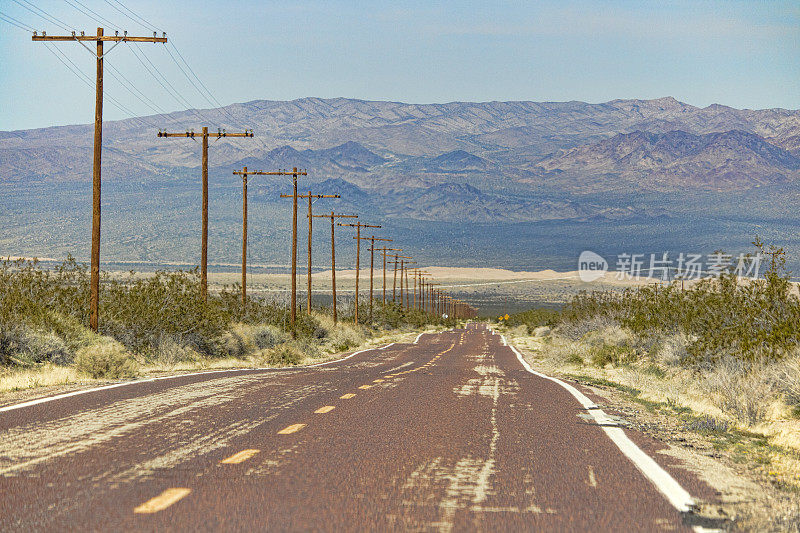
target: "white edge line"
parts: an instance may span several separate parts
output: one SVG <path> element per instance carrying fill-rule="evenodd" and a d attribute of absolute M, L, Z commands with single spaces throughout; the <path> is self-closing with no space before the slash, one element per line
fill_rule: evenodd
<path fill-rule="evenodd" d="M 17 404 L 0 407 L 0 412 L 5 412 L 32 406 L 66 398 L 100 391 L 133 385 L 158 381 L 219 373 L 245 372 L 248 371 L 271 371 L 298 370 L 323 366 L 344 361 L 364 352 L 375 350 L 382 350 L 387 348 L 396 343 L 392 343 L 378 348 L 369 348 L 357 351 L 345 357 L 339 359 L 308 365 L 294 367 L 276 368 L 268 368 L 264 367 L 218 370 L 179 374 L 171 376 L 166 376 L 123 382 L 77 391 L 70 392 L 57 395 L 40 398 Z"/>
<path fill-rule="evenodd" d="M 426 334 L 426 332 L 423 332 L 419 334 L 414 341 L 413 344 L 418 344 L 418 342 L 422 335 Z"/>
<path fill-rule="evenodd" d="M 534 370 L 515 347 L 507 342 L 505 336 L 501 335 L 502 342 L 513 351 L 524 368 L 529 372 L 539 377 L 555 382 L 570 392 L 591 415 L 612 441 L 620 450 L 656 487 L 679 512 L 691 512 L 695 507 L 695 501 L 687 491 L 667 472 L 653 459 L 643 451 L 627 436 L 622 428 L 616 426 L 616 422 L 600 409 L 587 397 L 573 386 L 556 378 L 551 377 Z"/>

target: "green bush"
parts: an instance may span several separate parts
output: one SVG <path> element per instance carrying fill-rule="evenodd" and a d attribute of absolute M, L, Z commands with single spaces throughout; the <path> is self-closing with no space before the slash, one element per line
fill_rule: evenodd
<path fill-rule="evenodd" d="M 296 347 L 289 343 L 285 343 L 269 351 L 267 358 L 268 365 L 277 366 L 294 366 L 299 364 L 303 360 L 304 356 Z"/>
<path fill-rule="evenodd" d="M 740 282 L 730 273 L 724 273 L 718 278 L 706 278 L 684 292 L 676 282 L 667 286 L 642 287 L 631 289 L 577 294 L 563 312 L 561 319 L 563 324 L 580 324 L 600 318 L 620 324 L 642 338 L 657 338 L 666 334 L 684 335 L 688 340 L 686 350 L 691 360 L 697 363 L 714 361 L 727 355 L 751 361 L 782 358 L 800 345 L 800 299 L 792 293 L 782 248 L 771 247 L 767 253 L 758 238 L 754 243 L 762 253 L 770 255 L 772 259 L 763 279 Z"/>
<path fill-rule="evenodd" d="M 591 360 L 594 365 L 600 367 L 604 367 L 609 364 L 615 365 L 632 362 L 636 356 L 635 351 L 631 348 L 627 346 L 619 346 L 605 344 L 591 348 Z"/>
<path fill-rule="evenodd" d="M 105 341 L 79 350 L 75 358 L 75 365 L 78 370 L 94 378 L 120 379 L 136 377 L 136 363 L 119 343 L 112 341 Z"/>

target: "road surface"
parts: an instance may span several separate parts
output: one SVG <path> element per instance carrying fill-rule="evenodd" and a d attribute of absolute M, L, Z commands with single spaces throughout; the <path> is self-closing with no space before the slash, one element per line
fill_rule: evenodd
<path fill-rule="evenodd" d="M 674 468 L 662 470 L 639 447 L 613 441 L 628 438 L 603 412 L 577 398 L 561 384 L 530 372 L 502 338 L 478 323 L 463 329 L 421 336 L 415 342 L 365 351 L 331 364 L 304 369 L 228 371 L 137 383 L 0 411 L 0 531 L 126 530 L 374 530 L 473 531 L 546 530 L 575 531 L 690 530 Z"/>

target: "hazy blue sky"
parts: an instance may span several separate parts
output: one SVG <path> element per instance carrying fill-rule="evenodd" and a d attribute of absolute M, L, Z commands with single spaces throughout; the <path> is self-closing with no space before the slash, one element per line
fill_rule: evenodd
<path fill-rule="evenodd" d="M 192 1 L 120 0 L 125 5 L 165 32 L 222 104 L 260 99 L 292 99 L 307 96 L 360 98 L 424 103 L 455 101 L 517 100 L 602 102 L 618 98 L 651 98 L 669 95 L 697 106 L 719 103 L 742 108 L 800 108 L 800 3 L 796 1 L 646 1 L 394 2 L 196 0 Z M 80 81 L 41 43 L 33 43 L 25 32 L 0 21 L 0 131 L 93 121 L 94 90 Z M 166 92 L 141 65 L 129 47 L 138 46 L 193 107 L 211 107 L 183 76 L 162 45 L 120 45 L 107 58 L 161 109 L 174 110 L 187 107 Z M 94 32 L 98 24 L 73 6 L 83 4 L 134 36 L 148 32 L 116 10 L 118 0 L 29 0 L 69 26 Z M 27 0 L 0 0 L 0 11 L 51 35 L 65 32 L 23 8 Z M 75 42 L 55 45 L 94 81 L 94 62 L 89 53 Z M 155 113 L 123 89 L 120 82 L 107 76 L 106 90 L 138 115 Z M 106 119 L 122 118 L 127 115 L 107 103 Z"/>

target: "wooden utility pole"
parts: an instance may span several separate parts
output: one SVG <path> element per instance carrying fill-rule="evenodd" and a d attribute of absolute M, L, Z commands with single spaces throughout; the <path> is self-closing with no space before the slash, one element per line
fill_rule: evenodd
<path fill-rule="evenodd" d="M 429 314 L 435 315 L 436 311 L 436 296 L 434 287 L 440 284 L 430 282 L 425 285 L 427 286 L 426 297 L 428 305 L 428 310 L 427 310 Z"/>
<path fill-rule="evenodd" d="M 401 305 L 403 300 L 402 291 L 403 280 L 405 280 L 405 307 L 407 310 L 410 309 L 410 294 L 408 278 L 408 264 L 416 264 L 416 261 L 406 261 L 404 267 L 404 268 L 401 272 Z"/>
<path fill-rule="evenodd" d="M 202 173 L 201 177 L 202 183 L 202 218 L 201 251 L 200 269 L 201 277 L 201 297 L 203 301 L 207 301 L 208 292 L 207 287 L 207 264 L 208 242 L 208 206 L 209 202 L 208 181 L 208 143 L 209 135 L 217 139 L 228 137 L 232 137 L 253 138 L 253 130 L 246 130 L 241 133 L 229 133 L 224 130 L 220 129 L 215 133 L 209 134 L 208 127 L 202 127 L 202 131 L 199 135 L 192 130 L 181 133 L 170 133 L 160 130 L 156 136 L 166 138 L 172 137 L 189 138 L 193 139 L 197 137 L 202 137 Z"/>
<path fill-rule="evenodd" d="M 357 326 L 358 324 L 359 288 L 360 266 L 360 244 L 361 240 L 360 235 L 360 230 L 362 227 L 381 228 L 381 225 L 375 225 L 363 224 L 359 222 L 354 224 L 346 223 L 338 223 L 339 226 L 343 226 L 356 227 L 357 233 L 355 238 L 357 243 L 356 272 L 355 289 L 355 306 L 354 321 Z"/>
<path fill-rule="evenodd" d="M 234 170 L 232 175 L 241 175 L 243 183 L 243 221 L 242 244 L 242 300 L 243 306 L 246 305 L 246 296 L 247 248 L 248 224 L 248 210 L 247 212 L 248 200 L 247 196 L 248 190 L 248 176 L 257 175 L 270 175 L 274 176 L 281 175 L 287 175 L 286 171 L 274 171 L 250 170 L 245 166 L 242 171 Z M 207 222 L 207 202 L 204 202 L 205 206 L 204 218 Z M 175 134 L 180 137 L 183 134 Z M 203 225 L 207 228 L 207 223 Z M 205 159 L 207 165 L 207 156 Z"/>
<path fill-rule="evenodd" d="M 90 295 L 89 324 L 91 329 L 97 333 L 99 325 L 100 246 L 101 224 L 101 168 L 103 105 L 103 83 L 104 61 L 105 55 L 121 42 L 167 43 L 166 33 L 162 33 L 162 37 L 156 37 L 155 33 L 150 37 L 129 37 L 125 31 L 122 37 L 116 31 L 114 36 L 105 36 L 103 27 L 98 27 L 96 36 L 86 36 L 83 31 L 79 36 L 74 32 L 68 36 L 48 36 L 44 32 L 39 36 L 35 31 L 32 37 L 32 41 L 75 41 L 85 47 L 84 42 L 96 41 L 96 89 L 93 170 L 92 203 L 92 226 L 90 272 Z M 117 43 L 104 53 L 103 43 L 108 41 Z"/>
<path fill-rule="evenodd" d="M 385 246 L 380 248 L 375 249 L 382 252 L 383 258 L 383 272 L 382 295 L 382 302 L 385 307 L 386 301 L 386 263 L 387 251 L 402 251 L 402 249 L 390 248 Z"/>
<path fill-rule="evenodd" d="M 296 336 L 295 326 L 296 322 L 296 289 L 297 249 L 297 240 L 298 232 L 297 228 L 298 220 L 298 187 L 297 180 L 298 176 L 307 176 L 307 172 L 294 167 L 291 171 L 285 170 L 278 171 L 272 174 L 283 175 L 291 175 L 293 183 L 293 193 L 290 195 L 281 195 L 281 197 L 290 197 L 293 199 L 292 210 L 292 248 L 291 271 L 291 309 L 290 320 L 292 328 L 292 337 Z"/>
<path fill-rule="evenodd" d="M 404 261 L 402 258 L 400 261 L 400 288 L 399 295 L 400 307 L 402 310 L 403 306 L 403 277 L 404 265 Z M 397 264 L 395 264 L 395 269 L 397 266 Z"/>
<path fill-rule="evenodd" d="M 414 284 L 413 301 L 413 305 L 414 309 L 420 310 L 422 301 L 421 293 L 422 285 L 422 279 L 423 275 L 429 274 L 425 272 L 418 268 L 413 269 L 414 275 Z M 419 293 L 419 299 L 418 296 L 418 291 Z"/>
<path fill-rule="evenodd" d="M 371 325 L 373 322 L 373 281 L 375 241 L 383 241 L 392 242 L 392 239 L 388 239 L 378 238 L 373 235 L 369 237 L 361 237 L 362 240 L 370 240 L 370 277 L 369 306 L 369 321 Z"/>
<path fill-rule="evenodd" d="M 397 272 L 398 266 L 401 262 L 400 259 L 411 259 L 411 256 L 402 256 L 398 254 L 389 254 L 389 257 L 393 257 L 394 261 L 391 262 L 394 264 L 393 283 L 392 301 L 394 304 L 396 300 L 397 278 Z"/>
<path fill-rule="evenodd" d="M 333 316 L 334 324 L 337 324 L 337 305 L 335 267 L 335 229 L 334 218 L 358 218 L 358 215 L 337 214 L 332 211 L 330 214 L 318 215 L 312 215 L 312 217 L 323 218 L 330 218 L 331 228 L 331 274 L 332 278 Z"/>
<path fill-rule="evenodd" d="M 312 275 L 311 269 L 312 263 L 312 223 L 313 219 L 312 208 L 313 199 L 328 198 L 340 198 L 339 194 L 329 195 L 320 194 L 314 195 L 311 191 L 304 195 L 297 195 L 298 198 L 308 198 L 308 245 L 307 268 L 307 314 L 311 314 Z M 283 197 L 287 197 L 292 195 L 280 195 Z"/>

